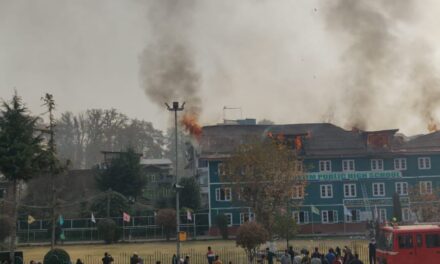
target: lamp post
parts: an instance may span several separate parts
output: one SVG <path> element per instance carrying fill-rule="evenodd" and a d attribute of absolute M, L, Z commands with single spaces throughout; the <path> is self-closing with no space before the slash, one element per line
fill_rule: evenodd
<path fill-rule="evenodd" d="M 180 229 L 180 206 L 179 202 L 180 190 L 181 187 L 178 184 L 178 133 L 177 112 L 179 111 L 183 111 L 184 109 L 185 101 L 179 108 L 179 102 L 174 102 L 172 103 L 172 107 L 170 107 L 167 102 L 165 104 L 168 110 L 174 112 L 175 120 L 175 182 L 174 187 L 176 191 L 176 246 L 176 255 L 179 262 L 180 259 L 180 241 L 179 237 Z"/>

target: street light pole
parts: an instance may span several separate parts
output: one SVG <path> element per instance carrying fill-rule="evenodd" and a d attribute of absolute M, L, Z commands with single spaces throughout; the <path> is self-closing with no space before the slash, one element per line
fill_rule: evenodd
<path fill-rule="evenodd" d="M 180 241 L 179 237 L 180 229 L 180 206 L 179 199 L 180 193 L 178 183 L 178 131 L 177 112 L 179 111 L 183 111 L 184 109 L 185 101 L 179 108 L 179 102 L 174 102 L 172 103 L 172 107 L 170 107 L 166 102 L 165 104 L 168 110 L 170 111 L 174 111 L 175 121 L 175 182 L 174 186 L 176 191 L 176 243 L 176 253 L 177 259 L 179 262 L 180 258 Z"/>

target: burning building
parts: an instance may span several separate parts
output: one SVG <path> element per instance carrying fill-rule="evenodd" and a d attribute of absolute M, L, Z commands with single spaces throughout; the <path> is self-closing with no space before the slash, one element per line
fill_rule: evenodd
<path fill-rule="evenodd" d="M 397 133 L 397 129 L 377 131 L 345 130 L 332 124 L 326 123 L 282 125 L 259 125 L 246 123 L 242 125 L 238 124 L 226 124 L 203 127 L 203 133 L 200 138 L 200 149 L 198 167 L 199 181 L 208 200 L 209 215 L 211 231 L 215 232 L 213 221 L 218 214 L 225 214 L 232 229 L 251 219 L 253 214 L 251 208 L 235 203 L 231 188 L 219 179 L 219 165 L 229 157 L 236 147 L 255 137 L 263 138 L 283 136 L 283 140 L 289 140 L 302 161 L 308 183 L 305 190 L 291 199 L 303 199 L 302 205 L 291 212 L 304 233 L 357 233 L 365 231 L 365 221 L 373 219 L 388 221 L 392 218 L 393 209 L 393 196 L 396 192 L 400 196 L 403 222 L 413 221 L 415 216 L 409 193 L 412 188 L 428 193 L 433 193 L 440 184 L 440 131 L 412 138 L 407 138 Z"/>

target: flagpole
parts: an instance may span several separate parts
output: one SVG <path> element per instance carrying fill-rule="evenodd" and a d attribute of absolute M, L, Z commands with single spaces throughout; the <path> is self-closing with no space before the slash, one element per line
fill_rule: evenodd
<path fill-rule="evenodd" d="M 27 239 L 29 245 L 30 241 L 29 243 L 30 237 L 30 228 L 29 219 L 28 221 L 27 224 L 28 222 Z"/>
<path fill-rule="evenodd" d="M 193 219 L 194 223 L 193 221 L 194 231 L 194 240 L 197 240 L 196 225 L 196 215 L 194 212 L 194 218 Z"/>
<path fill-rule="evenodd" d="M 125 242 L 125 220 L 123 216 L 123 242 Z"/>
<path fill-rule="evenodd" d="M 313 204 L 311 207 L 311 216 L 312 230 L 312 234 L 314 234 L 314 223 L 313 214 L 314 216 L 313 208 Z"/>

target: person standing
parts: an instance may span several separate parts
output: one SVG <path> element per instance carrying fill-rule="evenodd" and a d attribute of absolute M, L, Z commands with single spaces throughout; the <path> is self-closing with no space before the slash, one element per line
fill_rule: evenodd
<path fill-rule="evenodd" d="M 104 257 L 102 259 L 102 263 L 105 264 L 111 264 L 114 260 L 111 255 L 106 252 L 105 251 Z"/>
<path fill-rule="evenodd" d="M 184 260 L 183 264 L 190 264 L 190 257 L 188 256 L 186 256 Z"/>
<path fill-rule="evenodd" d="M 206 253 L 207 259 L 209 264 L 213 264 L 216 256 L 215 255 L 210 246 L 208 246 L 208 250 L 207 255 Z"/>
<path fill-rule="evenodd" d="M 275 256 L 276 258 L 276 255 L 268 248 L 266 248 L 266 252 L 268 264 L 272 264 L 274 263 L 273 260 Z"/>
<path fill-rule="evenodd" d="M 288 254 L 288 250 L 285 250 L 284 254 L 281 256 L 280 260 L 281 264 L 292 264 L 291 259 L 291 257 L 289 253 Z"/>
<path fill-rule="evenodd" d="M 292 246 L 289 246 L 289 248 L 288 252 L 291 257 L 291 262 L 294 263 L 294 259 L 296 254 L 295 255 L 295 251 L 294 251 Z"/>
<path fill-rule="evenodd" d="M 327 260 L 329 264 L 332 264 L 336 257 L 335 253 L 334 252 L 333 248 L 330 248 L 328 252 L 325 256 L 325 257 Z"/>
<path fill-rule="evenodd" d="M 376 242 L 374 238 L 373 238 L 369 244 L 369 263 L 372 264 L 376 264 Z"/>
<path fill-rule="evenodd" d="M 214 264 L 222 264 L 222 261 L 220 260 L 218 254 L 217 256 L 216 254 L 215 259 L 213 263 Z"/>
<path fill-rule="evenodd" d="M 315 249 L 311 256 L 312 260 L 314 258 L 318 258 L 320 259 L 321 257 L 321 253 L 320 255 L 318 247 L 315 247 Z"/>
<path fill-rule="evenodd" d="M 353 260 L 349 263 L 352 264 L 363 264 L 363 262 L 359 259 L 359 255 L 356 253 L 355 252 Z"/>

